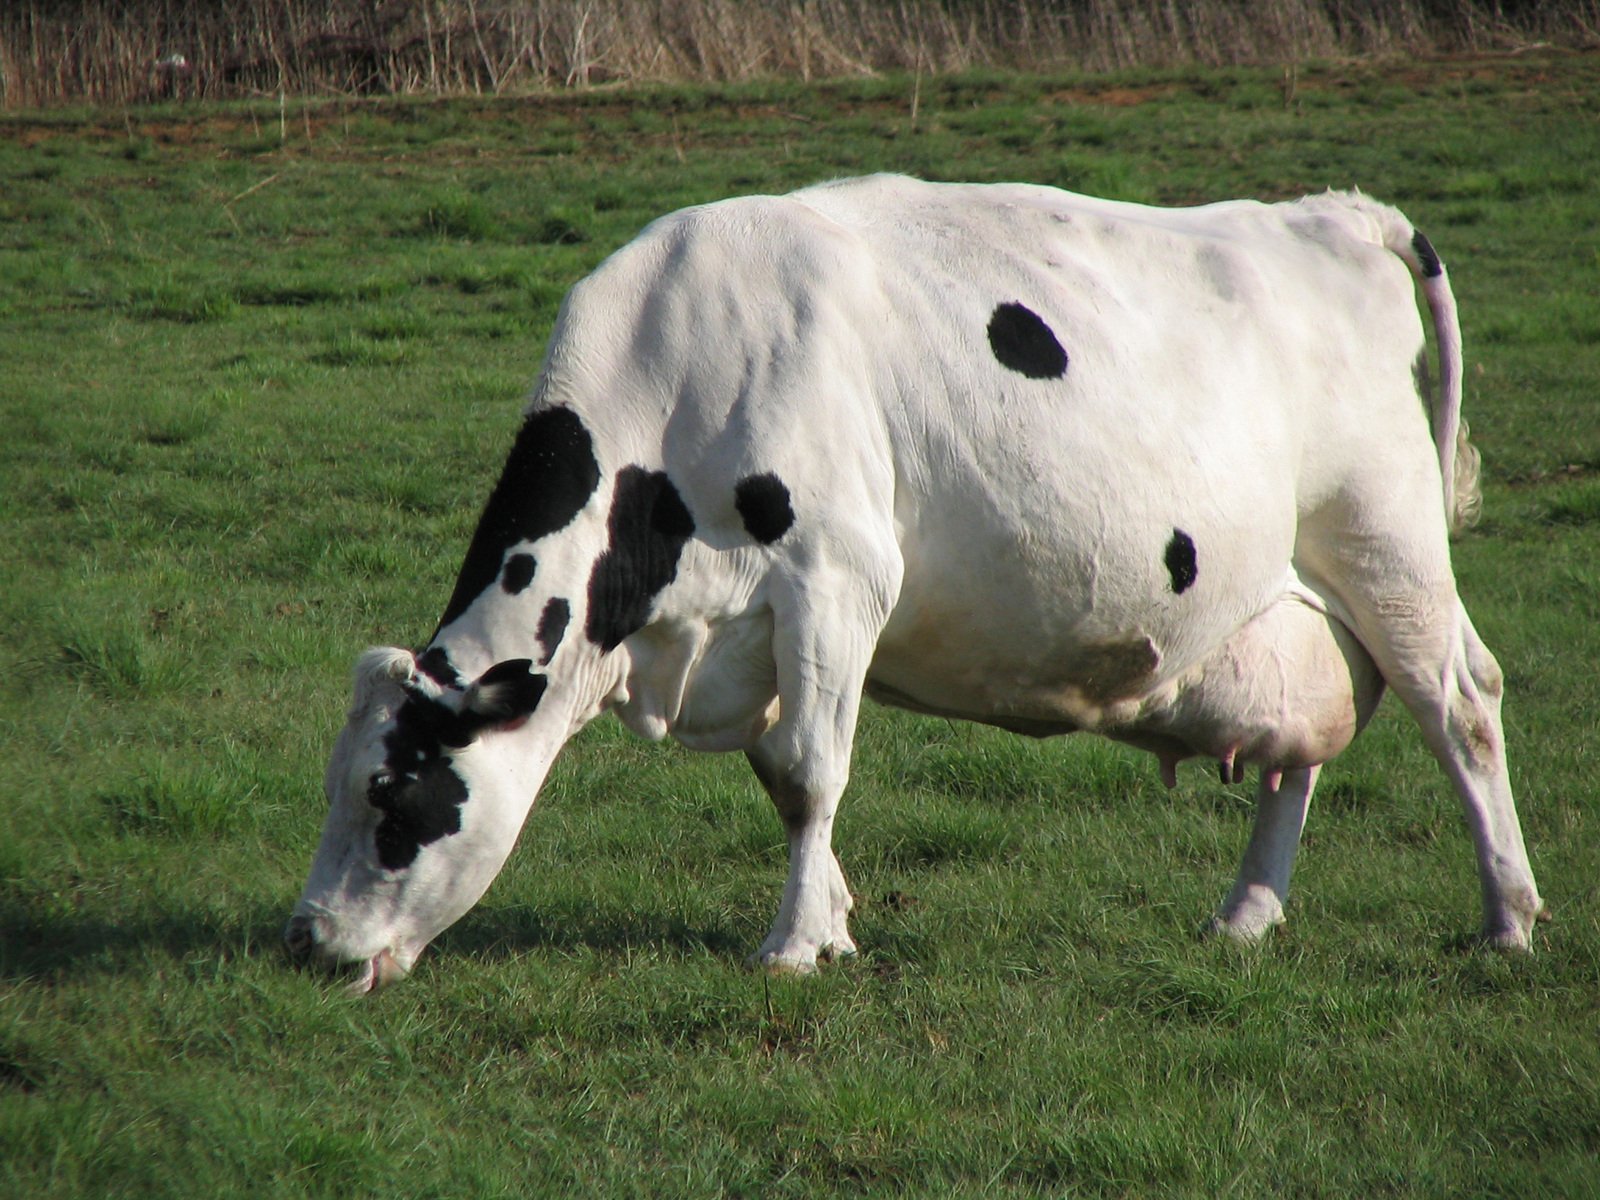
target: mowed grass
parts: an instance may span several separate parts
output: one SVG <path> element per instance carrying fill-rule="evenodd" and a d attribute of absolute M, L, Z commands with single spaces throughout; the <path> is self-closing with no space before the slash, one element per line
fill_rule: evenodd
<path fill-rule="evenodd" d="M 1291 95 L 1277 71 L 1058 79 L 1008 76 L 636 91 L 504 102 L 382 102 L 8 115 L 0 119 L 0 678 L 0 1193 L 22 1197 L 299 1195 L 1576 1196 L 1600 1194 L 1600 868 L 1596 713 L 1600 713 L 1600 249 L 1600 59 L 1526 56 L 1513 60 L 1300 70 Z M 857 897 L 859 957 L 807 980 L 766 980 L 743 966 L 774 912 L 784 870 L 783 835 L 743 763 L 635 741 L 601 721 L 568 747 L 502 879 L 401 986 L 359 1003 L 283 961 L 277 934 L 305 876 L 323 815 L 320 770 L 344 709 L 348 663 L 368 643 L 417 644 L 436 621 L 565 288 L 654 216 L 684 204 L 881 168 L 952 179 L 1023 179 L 1173 204 L 1356 185 L 1406 208 L 1451 265 L 1466 328 L 1468 414 L 1487 463 L 1486 519 L 1455 550 L 1463 595 L 1506 670 L 1513 778 L 1536 871 L 1555 916 L 1529 959 L 1473 951 L 1478 887 L 1456 804 L 1407 717 L 1392 704 L 1325 775 L 1305 838 L 1288 925 L 1255 953 L 1196 940 L 1195 929 L 1225 891 L 1250 825 L 1250 794 L 1191 764 L 1168 794 L 1149 759 L 1086 738 L 1041 742 L 869 708 L 836 841 Z"/>

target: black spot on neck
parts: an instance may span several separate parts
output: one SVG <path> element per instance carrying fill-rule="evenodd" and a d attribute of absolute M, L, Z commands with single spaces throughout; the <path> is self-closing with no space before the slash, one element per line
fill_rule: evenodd
<path fill-rule="evenodd" d="M 656 595 L 675 579 L 679 555 L 696 528 L 687 507 L 664 472 L 651 472 L 636 465 L 619 471 L 608 521 L 609 545 L 596 562 L 589 581 L 586 632 L 588 639 L 609 652 L 645 624 Z"/>
<path fill-rule="evenodd" d="M 1038 315 L 1020 303 L 1002 303 L 994 310 L 987 327 L 989 342 L 997 360 L 1007 368 L 1033 379 L 1050 379 L 1064 377 L 1068 364 L 1068 356 L 1051 329 Z"/>
<path fill-rule="evenodd" d="M 1420 268 L 1425 278 L 1435 278 L 1443 274 L 1443 265 L 1436 251 L 1427 237 L 1420 231 L 1415 231 L 1412 241 L 1412 248 L 1418 259 Z"/>
<path fill-rule="evenodd" d="M 439 626 L 443 628 L 462 614 L 497 579 L 506 550 L 521 541 L 532 541 L 564 528 L 576 517 L 598 486 L 600 475 L 591 436 L 575 412 L 560 406 L 533 412 L 524 421 L 500 477 L 485 506 Z"/>
<path fill-rule="evenodd" d="M 513 555 L 506 560 L 501 575 L 501 587 L 509 594 L 517 594 L 527 588 L 532 581 L 536 571 L 536 560 L 531 554 L 522 553 Z"/>
<path fill-rule="evenodd" d="M 789 530 L 795 519 L 788 489 L 777 475 L 770 473 L 749 476 L 739 481 L 735 488 L 735 504 L 748 533 L 760 543 L 769 544 L 776 542 Z"/>
<path fill-rule="evenodd" d="M 570 606 L 564 598 L 552 598 L 547 603 L 541 615 L 537 631 L 537 637 L 543 651 L 540 661 L 542 665 L 550 662 L 563 637 L 570 619 Z"/>
<path fill-rule="evenodd" d="M 1196 548 L 1190 536 L 1181 530 L 1175 529 L 1165 549 L 1164 560 L 1170 578 L 1172 591 L 1180 595 L 1195 583 L 1197 576 L 1197 563 Z"/>

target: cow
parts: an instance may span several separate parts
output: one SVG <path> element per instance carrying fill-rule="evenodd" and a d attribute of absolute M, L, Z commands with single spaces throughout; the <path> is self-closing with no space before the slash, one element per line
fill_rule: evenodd
<path fill-rule="evenodd" d="M 1038 736 L 1089 730 L 1152 752 L 1169 787 L 1182 759 L 1215 758 L 1225 782 L 1257 768 L 1256 817 L 1236 880 L 1208 928 L 1249 943 L 1282 921 L 1294 855 L 1320 767 L 1350 743 L 1388 687 L 1405 703 L 1458 795 L 1475 845 L 1487 942 L 1525 951 L 1542 910 L 1509 786 L 1500 710 L 1503 676 L 1458 599 L 1447 539 L 1478 501 L 1477 457 L 1461 418 L 1462 346 L 1453 294 L 1439 254 L 1399 211 L 1356 192 L 1167 209 L 1090 198 L 1040 186 L 946 184 L 882 175 L 689 208 L 658 219 L 569 292 L 521 424 L 433 636 L 421 650 L 374 648 L 359 658 L 349 714 L 325 775 L 330 809 L 307 884 L 284 935 L 293 954 L 343 968 L 358 993 L 405 976 L 423 948 L 478 900 L 503 865 L 558 751 L 584 724 L 609 711 L 642 737 L 746 755 L 788 832 L 788 875 L 775 921 L 753 960 L 773 972 L 805 972 L 856 949 L 847 922 L 853 898 L 830 842 L 862 699 Z M 1428 383 L 1424 306 L 1437 342 L 1437 384 Z"/>

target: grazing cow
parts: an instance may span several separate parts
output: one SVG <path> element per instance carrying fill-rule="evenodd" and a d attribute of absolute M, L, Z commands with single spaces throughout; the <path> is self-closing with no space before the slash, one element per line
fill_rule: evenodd
<path fill-rule="evenodd" d="M 1250 941 L 1277 923 L 1317 770 L 1351 741 L 1388 685 L 1410 709 L 1459 796 L 1476 846 L 1487 940 L 1524 949 L 1541 908 L 1509 788 L 1500 717 L 1501 674 L 1457 599 L 1446 534 L 1476 497 L 1475 458 L 1460 421 L 1461 355 L 1453 296 L 1436 252 L 1399 212 L 1356 193 L 1167 209 L 1101 201 L 1041 187 L 951 185 L 880 176 L 688 209 L 659 219 L 570 292 L 530 404 L 434 635 L 424 650 L 373 649 L 356 666 L 353 702 L 326 776 L 332 811 L 286 939 L 295 953 L 357 966 L 356 991 L 405 975 L 424 946 L 478 900 L 504 862 L 557 751 L 584 723 L 609 710 L 642 736 L 746 755 L 789 831 L 789 874 L 775 922 L 756 956 L 769 969 L 802 971 L 852 950 L 849 889 L 830 845 L 861 698 L 1038 735 L 1091 730 L 1152 751 L 1169 786 L 1182 758 L 1216 758 L 1227 781 L 1258 767 L 1257 816 L 1238 876 L 1211 928 Z M 1431 429 L 1417 386 L 1425 341 L 1413 281 L 1429 309 L 1441 361 Z"/>

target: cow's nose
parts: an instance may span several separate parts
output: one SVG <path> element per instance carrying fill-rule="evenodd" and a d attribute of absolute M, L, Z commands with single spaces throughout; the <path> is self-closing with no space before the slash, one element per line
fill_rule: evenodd
<path fill-rule="evenodd" d="M 288 921 L 283 934 L 285 946 L 290 955 L 297 959 L 306 959 L 318 945 L 318 933 L 314 918 L 307 915 L 295 915 Z"/>

